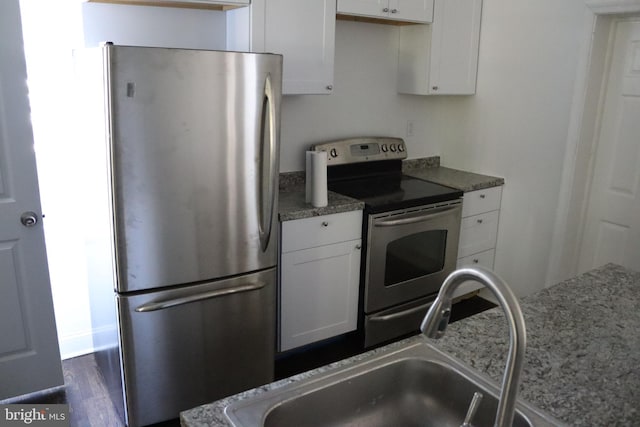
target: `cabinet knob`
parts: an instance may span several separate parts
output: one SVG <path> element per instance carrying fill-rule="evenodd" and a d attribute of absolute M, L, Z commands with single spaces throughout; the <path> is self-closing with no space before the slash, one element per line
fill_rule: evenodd
<path fill-rule="evenodd" d="M 388 13 L 389 12 L 389 8 L 384 8 L 381 10 L 385 13 Z"/>
<path fill-rule="evenodd" d="M 391 13 L 396 14 L 394 13 L 398 13 L 398 10 L 397 9 L 393 9 L 392 8 Z"/>
<path fill-rule="evenodd" d="M 328 227 L 328 225 L 329 225 L 327 221 L 323 221 L 321 225 L 324 227 Z"/>
<path fill-rule="evenodd" d="M 438 90 L 438 86 L 434 86 L 433 85 L 432 90 L 437 91 Z"/>
<path fill-rule="evenodd" d="M 361 244 L 357 244 L 355 248 L 358 250 L 362 249 L 361 248 Z"/>
<path fill-rule="evenodd" d="M 479 262 L 479 260 L 477 259 L 473 259 L 473 263 L 476 264 L 480 263 Z"/>
<path fill-rule="evenodd" d="M 483 219 L 477 219 L 477 223 L 480 224 L 484 223 L 483 222 Z"/>
<path fill-rule="evenodd" d="M 331 91 L 333 90 L 333 86 L 331 85 L 327 85 L 326 88 L 327 90 Z"/>
<path fill-rule="evenodd" d="M 485 199 L 486 197 L 486 195 L 485 194 L 481 194 L 478 196 L 482 199 Z"/>

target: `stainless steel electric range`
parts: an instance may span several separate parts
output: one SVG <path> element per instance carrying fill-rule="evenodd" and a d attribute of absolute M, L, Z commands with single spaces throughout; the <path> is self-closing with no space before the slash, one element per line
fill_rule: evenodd
<path fill-rule="evenodd" d="M 363 220 L 363 248 L 360 281 L 360 325 L 364 333 L 364 347 L 368 348 L 409 334 L 418 330 L 420 322 L 436 296 L 444 279 L 456 266 L 462 206 L 462 191 L 402 174 L 402 160 L 408 157 L 403 139 L 375 137 L 339 140 L 315 145 L 311 148 L 316 151 L 326 151 L 328 155 L 328 190 L 363 201 L 365 205 Z"/>

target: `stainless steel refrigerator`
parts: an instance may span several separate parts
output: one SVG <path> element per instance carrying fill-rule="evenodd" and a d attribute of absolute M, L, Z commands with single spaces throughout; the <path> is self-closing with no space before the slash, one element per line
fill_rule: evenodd
<path fill-rule="evenodd" d="M 94 289 L 90 298 L 93 309 L 112 304 L 118 333 L 97 344 L 96 360 L 120 405 L 128 426 L 140 426 L 178 417 L 178 412 L 273 380 L 276 317 L 277 209 L 279 132 L 282 59 L 280 55 L 108 45 L 76 53 L 80 82 L 100 85 L 106 152 L 110 253 L 114 264 L 112 290 Z"/>

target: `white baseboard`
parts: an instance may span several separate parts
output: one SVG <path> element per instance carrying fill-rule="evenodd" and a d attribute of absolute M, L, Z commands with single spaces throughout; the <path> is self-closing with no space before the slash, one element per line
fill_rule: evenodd
<path fill-rule="evenodd" d="M 61 356 L 62 360 L 73 358 L 93 352 L 93 335 L 91 330 L 81 332 L 70 335 L 62 336 L 58 336 Z"/>
<path fill-rule="evenodd" d="M 117 336 L 117 329 L 116 324 L 83 331 L 73 334 L 59 337 L 59 344 L 62 360 L 80 356 L 94 352 L 99 344 L 107 342 L 115 336 Z"/>

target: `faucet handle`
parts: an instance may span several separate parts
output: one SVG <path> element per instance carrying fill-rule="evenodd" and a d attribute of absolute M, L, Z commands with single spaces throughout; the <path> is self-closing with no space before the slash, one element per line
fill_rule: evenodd
<path fill-rule="evenodd" d="M 475 392 L 472 399 L 463 423 L 460 427 L 472 427 L 471 421 L 477 411 L 478 408 L 483 397 L 482 393 L 478 392 Z"/>
<path fill-rule="evenodd" d="M 440 294 L 432 304 L 421 324 L 420 330 L 428 337 L 438 339 L 444 336 L 451 314 L 451 300 L 448 298 L 441 298 Z"/>

